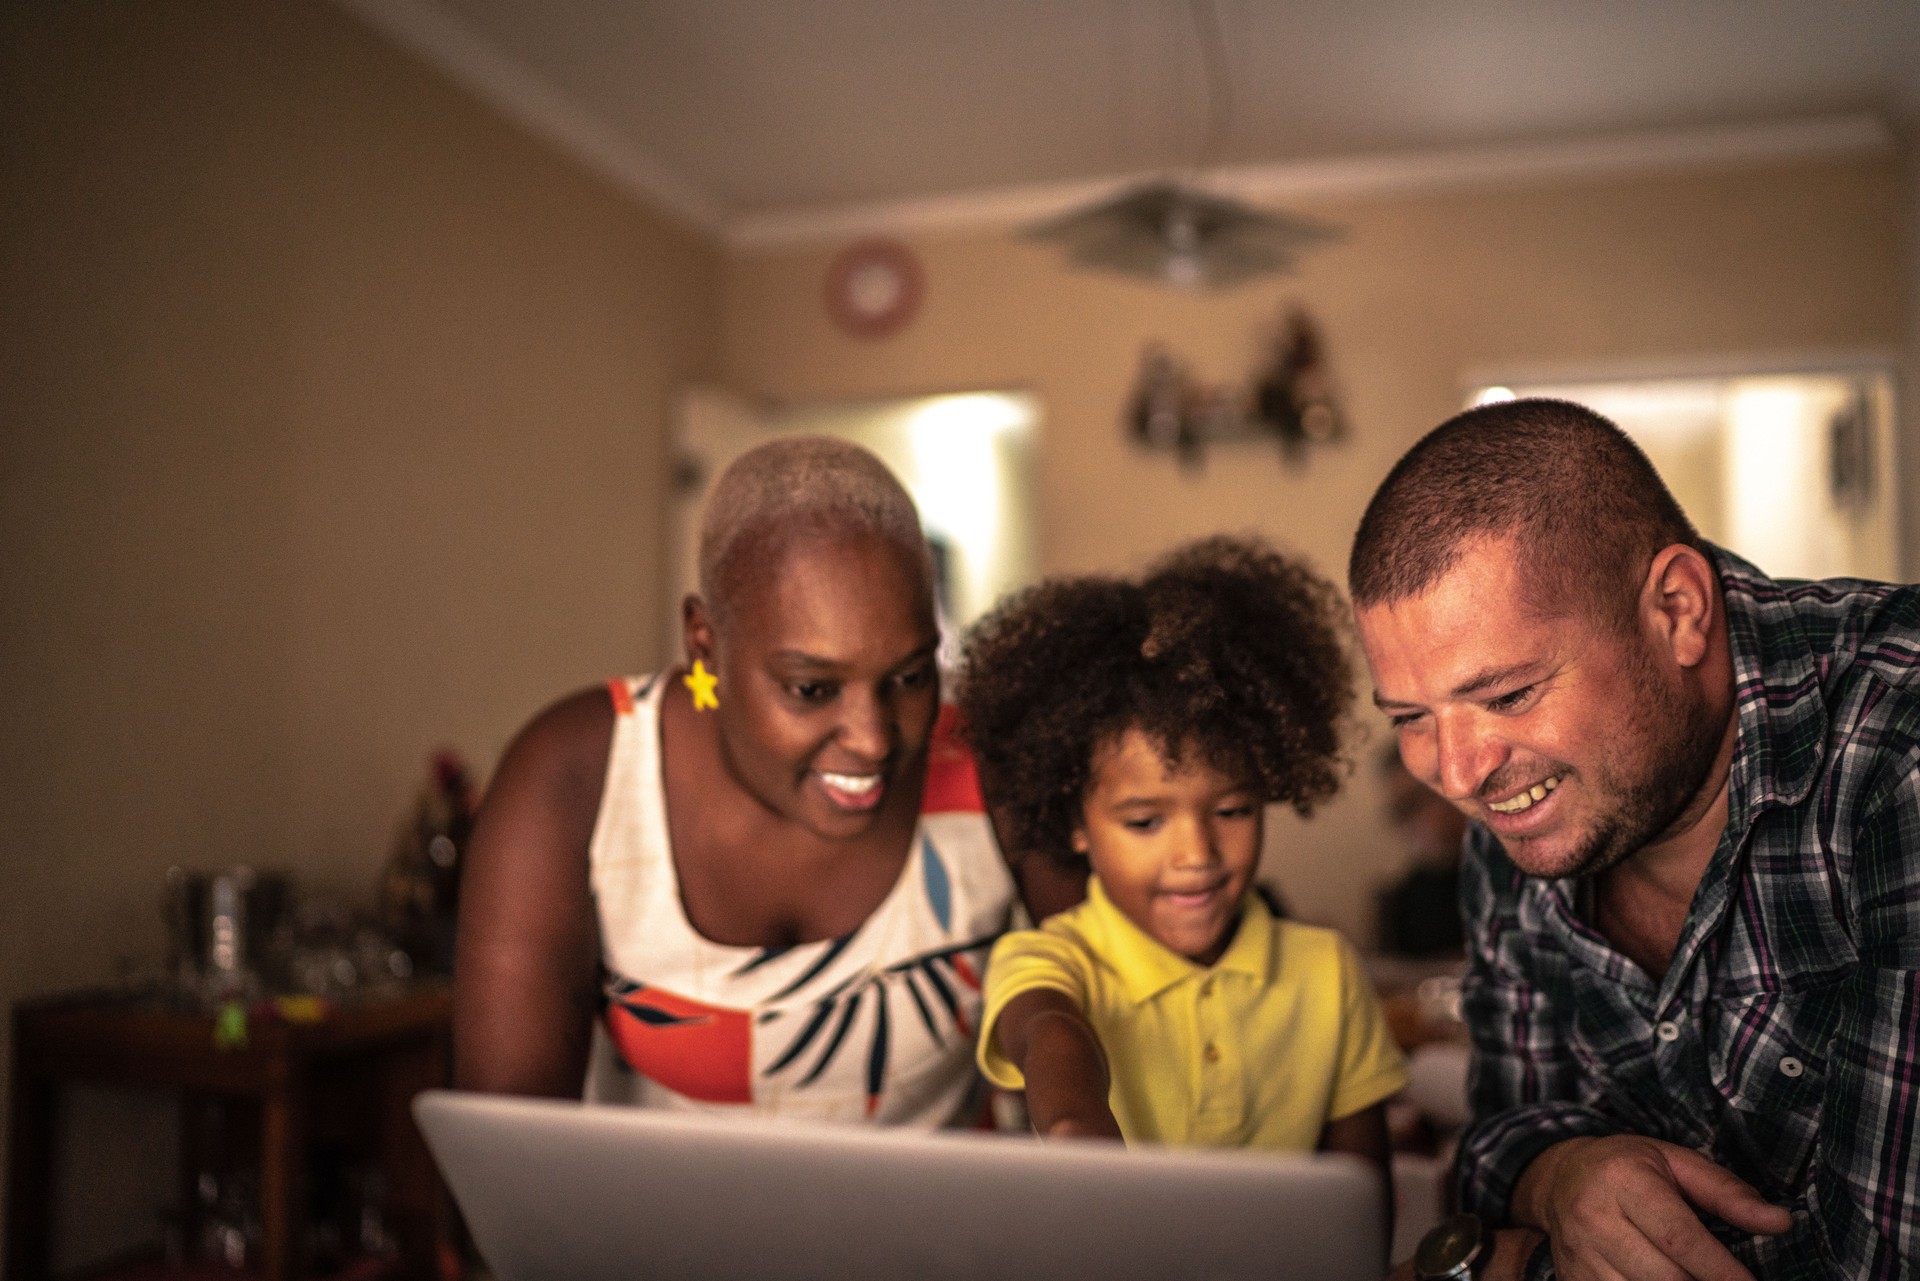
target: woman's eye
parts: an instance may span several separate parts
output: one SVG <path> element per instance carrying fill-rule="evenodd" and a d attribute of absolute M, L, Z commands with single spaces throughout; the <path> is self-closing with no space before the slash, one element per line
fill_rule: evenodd
<path fill-rule="evenodd" d="M 812 703 L 824 702 L 834 696 L 838 688 L 835 683 L 823 681 L 806 681 L 789 684 L 789 690 L 794 696 L 802 701 Z"/>
<path fill-rule="evenodd" d="M 913 668 L 896 676 L 896 683 L 901 687 L 907 689 L 919 689 L 927 686 L 932 682 L 934 669 L 930 666 Z"/>

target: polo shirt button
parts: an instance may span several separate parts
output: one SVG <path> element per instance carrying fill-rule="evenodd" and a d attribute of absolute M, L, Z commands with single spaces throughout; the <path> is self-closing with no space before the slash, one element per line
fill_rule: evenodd
<path fill-rule="evenodd" d="M 1672 1021 L 1663 1021 L 1655 1027 L 1656 1036 L 1662 1041 L 1671 1043 L 1679 1038 L 1680 1030 L 1676 1023 Z"/>
<path fill-rule="evenodd" d="M 1203 1052 L 1203 1058 L 1208 1064 L 1216 1063 L 1219 1059 L 1220 1053 L 1216 1044 L 1209 1041 L 1205 1046 Z"/>
<path fill-rule="evenodd" d="M 1199 990 L 1199 996 L 1203 999 L 1211 996 L 1214 984 L 1214 980 L 1210 978 L 1202 983 Z"/>
<path fill-rule="evenodd" d="M 1793 1056 L 1784 1056 L 1779 1062 L 1779 1071 L 1785 1076 L 1792 1078 L 1799 1078 L 1805 1070 L 1802 1062 Z"/>

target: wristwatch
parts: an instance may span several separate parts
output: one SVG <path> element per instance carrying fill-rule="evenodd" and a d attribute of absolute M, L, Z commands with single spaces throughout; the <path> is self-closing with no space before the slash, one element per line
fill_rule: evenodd
<path fill-rule="evenodd" d="M 1481 1220 L 1475 1214 L 1463 1213 L 1445 1218 L 1423 1236 L 1413 1256 L 1414 1275 L 1418 1281 L 1465 1281 L 1474 1276 L 1478 1267 L 1484 1261 L 1487 1235 Z"/>

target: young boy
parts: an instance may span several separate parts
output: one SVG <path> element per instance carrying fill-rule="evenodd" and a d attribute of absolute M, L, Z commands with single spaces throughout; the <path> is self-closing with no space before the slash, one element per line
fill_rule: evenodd
<path fill-rule="evenodd" d="M 1284 800 L 1304 815 L 1338 788 L 1339 727 L 1351 698 L 1350 670 L 1336 630 L 1337 594 L 1304 568 L 1256 543 L 1216 538 L 1180 551 L 1140 582 L 1088 579 L 1049 582 L 1012 600 L 983 623 L 968 643 L 960 701 L 989 803 L 1019 849 L 1073 851 L 1092 865 L 1086 903 L 1000 941 L 990 959 L 978 1062 L 994 1084 L 1025 1091 L 1032 1125 L 1042 1136 L 1101 1135 L 1145 1142 L 1353 1152 L 1389 1169 L 1384 1099 L 1406 1083 L 1406 1068 L 1354 953 L 1336 933 L 1276 919 L 1251 887 L 1261 848 L 1263 805 Z"/>

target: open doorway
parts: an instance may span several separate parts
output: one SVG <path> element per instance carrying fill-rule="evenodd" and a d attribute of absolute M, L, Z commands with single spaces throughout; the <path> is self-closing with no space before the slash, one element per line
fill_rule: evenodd
<path fill-rule="evenodd" d="M 1028 393 L 996 391 L 774 408 L 718 388 L 693 388 L 682 395 L 675 418 L 671 572 L 665 610 L 666 654 L 681 652 L 681 600 L 697 588 L 698 521 L 710 484 L 737 455 L 777 435 L 822 434 L 845 438 L 872 451 L 893 470 L 914 499 L 935 557 L 943 635 L 942 666 L 950 668 L 959 634 L 1007 592 L 1032 582 L 1037 572 L 1033 511 L 1032 443 L 1039 416 L 1038 402 Z"/>
<path fill-rule="evenodd" d="M 1478 404 L 1520 396 L 1548 396 L 1578 402 L 1613 420 L 1641 446 L 1703 536 L 1777 577 L 1900 579 L 1898 469 L 1896 465 L 1891 375 L 1884 370 L 1866 370 L 1704 377 L 1506 382 L 1478 387 L 1471 400 Z"/>

